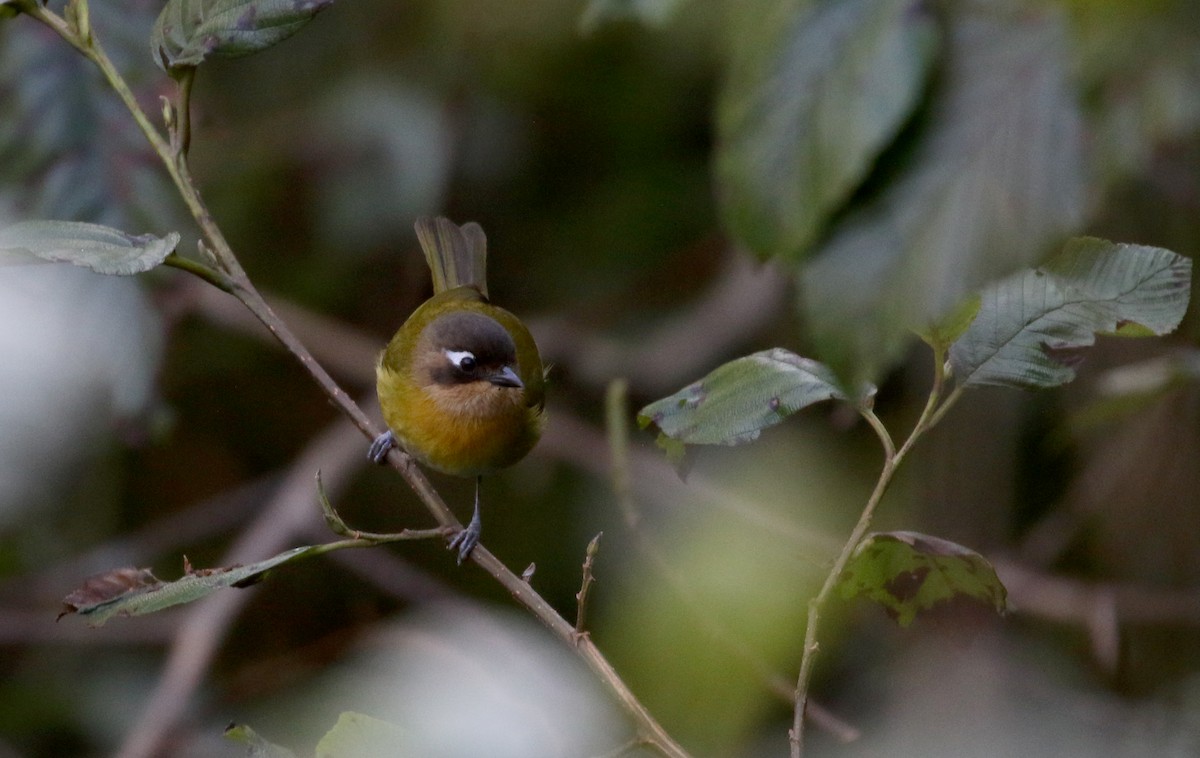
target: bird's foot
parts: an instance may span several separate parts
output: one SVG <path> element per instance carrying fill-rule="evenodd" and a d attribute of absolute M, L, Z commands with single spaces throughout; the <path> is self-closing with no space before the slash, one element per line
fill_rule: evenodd
<path fill-rule="evenodd" d="M 467 526 L 455 535 L 449 543 L 448 548 L 458 551 L 457 564 L 461 565 L 468 557 L 480 540 L 481 536 L 481 520 L 477 508 L 471 520 Z"/>
<path fill-rule="evenodd" d="M 393 433 L 390 429 L 375 438 L 371 444 L 368 452 L 368 456 L 371 461 L 377 464 L 383 464 L 390 449 L 396 445 L 396 440 Z"/>

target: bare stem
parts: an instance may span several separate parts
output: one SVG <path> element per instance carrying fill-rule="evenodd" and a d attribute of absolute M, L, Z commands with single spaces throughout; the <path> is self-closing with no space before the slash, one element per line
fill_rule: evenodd
<path fill-rule="evenodd" d="M 817 595 L 809 601 L 803 651 L 796 687 L 793 723 L 789 736 L 792 758 L 800 758 L 803 752 L 804 719 L 808 701 L 808 688 L 819 647 L 817 639 L 821 610 L 833 591 L 855 549 L 869 528 L 874 512 L 892 479 L 898 460 L 892 440 L 886 429 L 871 409 L 867 408 L 860 411 L 879 436 L 886 452 L 882 470 L 870 497 L 849 537 L 843 546 Z"/>
<path fill-rule="evenodd" d="M 922 435 L 936 425 L 960 396 L 962 387 L 958 386 L 943 400 L 946 378 L 944 350 L 934 349 L 934 379 L 926 405 L 906 440 L 898 450 L 886 427 L 870 408 L 861 408 L 860 412 L 879 438 L 884 451 L 884 461 L 875 486 L 853 530 L 836 558 L 819 591 L 809 602 L 803 652 L 796 686 L 793 722 L 789 737 L 792 758 L 800 758 L 803 753 L 804 724 L 808 701 L 808 694 L 813 668 L 819 649 L 818 635 L 821 611 L 836 587 L 846 566 L 869 528 L 875 511 L 892 480 L 896 469 Z"/>

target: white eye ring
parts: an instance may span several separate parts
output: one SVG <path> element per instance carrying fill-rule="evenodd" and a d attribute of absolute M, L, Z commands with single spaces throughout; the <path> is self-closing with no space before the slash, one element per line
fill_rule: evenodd
<path fill-rule="evenodd" d="M 473 353 L 469 351 L 443 350 L 444 353 L 453 365 L 461 370 L 469 372 L 475 369 L 476 365 L 476 359 Z"/>

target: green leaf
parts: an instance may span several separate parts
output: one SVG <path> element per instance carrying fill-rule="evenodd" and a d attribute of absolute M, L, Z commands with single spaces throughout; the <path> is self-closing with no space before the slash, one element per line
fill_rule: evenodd
<path fill-rule="evenodd" d="M 951 541 L 914 532 L 869 533 L 857 546 L 839 581 L 839 592 L 845 600 L 861 594 L 879 603 L 903 626 L 909 626 L 919 612 L 928 611 L 941 604 L 964 598 L 985 603 L 1000 613 L 1005 612 L 1007 592 L 990 563 L 978 553 Z"/>
<path fill-rule="evenodd" d="M 330 5 L 334 0 L 169 0 L 156 21 L 151 38 L 151 47 L 157 64 L 166 71 L 183 67 L 197 66 L 210 56 L 233 57 L 251 54 L 275 45 L 294 34 L 318 13 Z"/>
<path fill-rule="evenodd" d="M 295 753 L 283 747 L 273 743 L 260 736 L 249 727 L 244 725 L 230 725 L 224 733 L 225 737 L 230 740 L 247 746 L 246 758 L 296 758 Z"/>
<path fill-rule="evenodd" d="M 718 96 L 716 172 L 725 223 L 740 242 L 762 256 L 779 256 L 799 261 L 834 212 L 842 206 L 867 175 L 882 149 L 891 142 L 918 102 L 938 44 L 933 16 L 916 0 L 822 0 L 802 12 L 784 8 L 791 14 L 782 33 L 773 30 L 780 25 L 779 13 L 741 7 L 753 20 L 741 25 L 734 39 L 731 72 Z"/>
<path fill-rule="evenodd" d="M 183 577 L 173 582 L 164 582 L 154 577 L 148 570 L 122 569 L 90 578 L 81 588 L 73 592 L 64 599 L 64 609 L 60 616 L 73 613 L 86 617 L 89 625 L 99 626 L 115 615 L 134 616 L 156 612 L 173 606 L 201 599 L 220 589 L 232 586 L 245 587 L 259 580 L 266 571 L 279 565 L 304 558 L 321 550 L 321 546 L 306 546 L 290 550 L 263 561 L 246 566 L 195 570 L 188 566 Z"/>
<path fill-rule="evenodd" d="M 1065 19 L 1055 12 L 1002 11 L 993 3 L 948 4 L 949 35 L 944 68 L 930 97 L 929 108 L 914 128 L 908 153 L 897 155 L 890 182 L 859 211 L 848 213 L 801 275 L 802 301 L 819 356 L 850 384 L 860 380 L 875 381 L 901 358 L 911 339 L 910 330 L 937 320 L 986 283 L 1040 259 L 1076 229 L 1083 219 L 1086 188 L 1081 120 L 1066 54 L 1070 47 Z"/>
<path fill-rule="evenodd" d="M 1117 244 L 1093 238 L 1073 239 L 1061 254 L 1039 269 L 1018 273 L 984 289 L 979 315 L 964 335 L 949 350 L 956 381 L 966 386 L 995 385 L 1032 388 L 1055 386 L 1074 379 L 1074 365 L 1082 358 L 1080 350 L 1094 344 L 1096 334 L 1114 334 L 1127 337 L 1167 334 L 1179 324 L 1190 298 L 1191 261 L 1170 251 L 1146 246 Z"/>
<path fill-rule="evenodd" d="M 359 713 L 343 711 L 334 727 L 321 738 L 316 749 L 316 758 L 402 758 L 415 754 L 403 747 L 407 739 L 406 732 L 397 725 Z"/>
<path fill-rule="evenodd" d="M 638 421 L 642 428 L 654 423 L 666 437 L 687 444 L 736 444 L 756 439 L 762 429 L 778 423 L 791 414 L 811 404 L 845 396 L 832 373 L 826 366 L 777 347 L 734 360 L 721 366 L 702 379 L 669 396 L 648 405 L 639 412 Z"/>
<path fill-rule="evenodd" d="M 925 328 L 916 330 L 921 339 L 936 351 L 943 352 L 949 348 L 956 340 L 964 334 L 976 317 L 981 307 L 981 297 L 978 293 L 966 299 L 956 307 L 942 317 L 928 324 Z"/>
<path fill-rule="evenodd" d="M 172 232 L 161 238 L 150 235 L 135 236 L 102 225 L 79 222 L 37 220 L 20 222 L 0 230 L 0 263 L 24 263 L 38 260 L 70 263 L 88 268 L 98 273 L 113 275 L 130 275 L 145 272 L 161 264 L 179 243 L 180 234 Z"/>

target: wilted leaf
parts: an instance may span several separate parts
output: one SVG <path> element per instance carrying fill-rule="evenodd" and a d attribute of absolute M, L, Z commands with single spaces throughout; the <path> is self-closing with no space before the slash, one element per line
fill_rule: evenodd
<path fill-rule="evenodd" d="M 159 265 L 178 245 L 180 234 L 172 232 L 161 238 L 150 235 L 134 236 L 103 225 L 78 222 L 37 220 L 16 223 L 0 230 L 0 263 L 24 263 L 38 260 L 70 263 L 88 268 L 101 274 L 128 275 L 145 272 Z"/>
<path fill-rule="evenodd" d="M 905 352 L 912 330 L 938 319 L 985 283 L 1037 260 L 1071 233 L 1083 220 L 1085 179 L 1081 120 L 1068 69 L 1069 36 L 1062 15 L 1047 10 L 1003 12 L 994 4 L 962 3 L 948 5 L 949 43 L 943 71 L 931 93 L 929 111 L 919 122 L 911 149 L 895 167 L 895 179 L 859 212 L 848 214 L 802 273 L 803 305 L 821 358 L 847 381 L 875 381 Z"/>
<path fill-rule="evenodd" d="M 741 24 L 734 41 L 731 73 L 719 94 L 716 171 L 725 222 L 739 241 L 760 255 L 800 259 L 833 213 L 841 207 L 870 170 L 878 154 L 893 139 L 918 102 L 936 49 L 936 24 L 923 3 L 916 0 L 822 0 L 799 12 L 792 10 L 783 32 L 773 31 L 781 23 L 777 15 L 756 7 L 734 6 L 734 11 L 749 14 L 758 22 Z"/>
<path fill-rule="evenodd" d="M 1006 608 L 1006 591 L 989 562 L 978 553 L 948 540 L 913 532 L 870 533 L 860 542 L 839 581 L 839 592 L 846 600 L 861 594 L 881 604 L 903 626 L 909 625 L 917 614 L 961 598 L 967 598 L 986 604 L 1002 614 Z"/>
<path fill-rule="evenodd" d="M 1074 379 L 1074 366 L 1082 357 L 1081 350 L 1095 343 L 1095 334 L 1117 334 L 1123 336 L 1163 335 L 1175 329 L 1186 310 L 1190 295 L 1191 261 L 1170 251 L 1152 247 L 1111 243 L 1093 238 L 1073 239 L 1062 253 L 1039 269 L 1018 273 L 983 290 L 981 311 L 966 333 L 951 347 L 950 358 L 957 381 L 967 386 L 996 385 L 1023 387 L 1051 387 Z"/>
<path fill-rule="evenodd" d="M 147 569 L 140 569 L 129 567 L 114 570 L 87 578 L 81 587 L 68 594 L 64 599 L 64 607 L 58 618 L 72 613 L 88 611 L 80 609 L 94 608 L 128 596 L 139 594 L 155 589 L 163 584 Z"/>
<path fill-rule="evenodd" d="M 669 439 L 688 444 L 737 444 L 755 439 L 761 430 L 780 422 L 789 415 L 811 404 L 836 398 L 845 398 L 831 371 L 823 365 L 785 350 L 776 348 L 734 360 L 721 366 L 702 379 L 669 396 L 648 405 L 639 412 L 638 422 L 644 428 L 653 422 Z"/>
<path fill-rule="evenodd" d="M 259 735 L 248 726 L 232 724 L 225 730 L 224 735 L 227 739 L 247 746 L 246 758 L 297 758 L 293 752 L 269 741 Z M 351 754 L 344 754 L 338 758 L 357 758 Z"/>
<path fill-rule="evenodd" d="M 151 38 L 151 46 L 156 63 L 165 70 L 198 65 L 211 55 L 230 57 L 247 55 L 270 47 L 293 35 L 319 12 L 329 6 L 334 0 L 169 0 L 156 21 Z"/>
<path fill-rule="evenodd" d="M 406 733 L 399 726 L 361 713 L 343 712 L 334 727 L 321 738 L 316 749 L 316 758 L 402 758 L 415 754 L 404 748 Z"/>
<path fill-rule="evenodd" d="M 156 612 L 175 605 L 191 602 L 205 597 L 219 589 L 232 586 L 244 587 L 260 579 L 265 572 L 281 564 L 300 559 L 317 550 L 320 546 L 307 546 L 293 549 L 252 565 L 196 570 L 188 569 L 184 576 L 172 582 L 161 582 L 145 571 L 146 581 L 134 584 L 126 590 L 113 593 L 87 590 L 93 579 L 67 597 L 64 614 L 73 612 L 85 617 L 91 626 L 99 626 L 115 615 L 134 616 Z M 112 585 L 113 581 L 105 579 L 105 574 L 102 587 Z M 122 579 L 115 580 L 118 589 Z M 133 571 L 125 568 L 122 572 Z"/>

